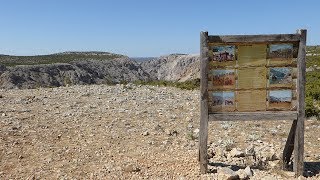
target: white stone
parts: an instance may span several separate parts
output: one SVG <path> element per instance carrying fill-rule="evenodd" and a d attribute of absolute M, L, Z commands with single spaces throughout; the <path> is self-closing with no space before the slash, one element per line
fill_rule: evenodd
<path fill-rule="evenodd" d="M 148 133 L 150 132 L 146 131 L 141 134 L 144 136 L 148 136 L 150 134 Z"/>
<path fill-rule="evenodd" d="M 239 179 L 239 175 L 235 172 L 229 168 L 225 167 L 224 168 L 218 169 L 217 174 L 218 172 L 218 179 L 225 180 L 234 180 Z"/>
<path fill-rule="evenodd" d="M 253 173 L 250 167 L 251 166 L 247 166 L 244 170 L 244 172 L 249 176 L 247 177 L 252 177 L 253 175 Z"/>
<path fill-rule="evenodd" d="M 245 154 L 243 154 L 245 153 L 236 148 L 233 148 L 230 152 L 231 157 L 244 157 Z"/>
<path fill-rule="evenodd" d="M 248 179 L 248 176 L 244 170 L 245 169 L 240 169 L 236 172 L 238 175 L 240 180 L 243 180 Z"/>

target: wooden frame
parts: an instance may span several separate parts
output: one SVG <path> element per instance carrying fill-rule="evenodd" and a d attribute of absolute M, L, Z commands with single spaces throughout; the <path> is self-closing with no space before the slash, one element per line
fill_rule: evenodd
<path fill-rule="evenodd" d="M 304 169 L 304 131 L 305 109 L 305 72 L 306 66 L 305 62 L 306 56 L 306 38 L 307 30 L 298 30 L 296 34 L 284 34 L 262 35 L 237 35 L 231 36 L 227 35 L 223 36 L 209 36 L 207 32 L 201 32 L 200 35 L 200 101 L 200 125 L 199 148 L 199 153 L 200 173 L 207 173 L 208 156 L 207 158 L 208 126 L 208 121 L 223 121 L 246 120 L 294 120 L 283 152 L 283 157 L 284 169 L 287 169 L 291 157 L 294 150 L 294 171 L 296 176 L 303 175 Z M 239 44 L 239 45 L 246 44 L 270 44 L 272 43 L 290 43 L 299 45 L 297 60 L 297 83 L 295 84 L 297 88 L 297 108 L 290 111 L 274 111 L 240 112 L 209 112 L 209 108 L 208 104 L 209 100 L 208 87 L 209 57 L 209 45 L 214 44 L 220 45 Z"/>

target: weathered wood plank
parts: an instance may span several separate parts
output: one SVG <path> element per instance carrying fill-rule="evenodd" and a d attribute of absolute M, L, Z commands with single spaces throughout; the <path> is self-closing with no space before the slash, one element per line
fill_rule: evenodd
<path fill-rule="evenodd" d="M 208 86 L 208 50 L 209 52 L 208 43 L 208 32 L 201 32 L 200 35 L 200 89 L 200 122 L 199 143 L 199 155 L 200 171 L 202 174 L 207 173 L 207 167 L 208 161 L 207 152 L 208 130 L 208 90 L 207 92 Z"/>
<path fill-rule="evenodd" d="M 262 111 L 266 111 L 266 91 L 265 89 L 263 90 L 256 90 L 238 91 L 237 94 L 237 111 L 242 112 L 251 112 Z"/>
<path fill-rule="evenodd" d="M 294 169 L 296 176 L 298 176 L 303 175 L 304 169 L 304 132 L 305 110 L 305 84 L 306 80 L 305 77 L 306 65 L 305 61 L 306 57 L 306 37 L 307 31 L 305 30 L 299 30 L 300 38 L 299 48 L 298 53 L 298 81 L 297 86 L 300 88 L 297 88 L 298 92 L 298 113 L 297 126 L 295 134 L 294 153 Z"/>
<path fill-rule="evenodd" d="M 259 112 L 237 112 L 219 113 L 215 113 L 209 114 L 209 121 L 228 121 L 247 120 L 293 120 L 297 118 L 297 112 L 295 111 L 263 111 Z"/>
<path fill-rule="evenodd" d="M 291 127 L 286 143 L 283 152 L 283 168 L 284 170 L 288 170 L 289 163 L 294 149 L 294 145 L 295 133 L 297 125 L 297 120 L 294 120 Z"/>
<path fill-rule="evenodd" d="M 230 90 L 234 91 L 238 91 L 255 90 L 291 90 L 289 89 L 293 90 L 296 90 L 296 86 L 292 85 L 292 87 L 275 87 L 259 88 L 219 88 L 213 87 L 209 82 L 208 84 L 208 91 L 217 91 L 221 90 L 232 91 Z M 212 81 L 208 81 L 210 82 Z"/>
<path fill-rule="evenodd" d="M 300 41 L 300 35 L 298 34 L 271 34 L 269 35 L 234 35 L 214 36 L 209 36 L 209 42 L 212 43 L 258 43 L 264 43 L 283 42 L 296 42 Z"/>

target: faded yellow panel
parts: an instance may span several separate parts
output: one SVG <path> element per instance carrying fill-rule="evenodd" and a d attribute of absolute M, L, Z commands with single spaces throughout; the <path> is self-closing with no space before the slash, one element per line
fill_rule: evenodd
<path fill-rule="evenodd" d="M 241 112 L 242 112 L 249 111 L 247 112 L 254 111 L 265 111 L 266 109 L 266 90 L 254 90 L 250 91 L 248 90 L 246 91 L 238 91 L 237 94 L 237 107 L 236 109 Z"/>
<path fill-rule="evenodd" d="M 254 68 L 242 68 L 238 69 L 238 89 L 245 89 L 262 88 L 266 88 L 267 78 L 266 79 L 267 72 L 267 68 L 265 67 L 258 67 Z"/>
<path fill-rule="evenodd" d="M 267 52 L 267 45 L 261 44 L 258 45 L 254 44 L 252 45 L 242 45 L 238 46 L 238 65 L 241 66 L 262 66 L 266 65 L 267 61 L 266 62 Z"/>
<path fill-rule="evenodd" d="M 217 91 L 213 92 L 209 92 L 209 103 L 208 101 L 209 108 L 209 112 L 228 112 L 235 111 L 236 104 L 235 99 L 235 92 L 233 91 Z"/>

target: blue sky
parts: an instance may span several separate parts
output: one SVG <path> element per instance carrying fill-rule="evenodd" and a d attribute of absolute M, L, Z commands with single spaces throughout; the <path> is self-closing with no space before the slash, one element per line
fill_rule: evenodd
<path fill-rule="evenodd" d="M 105 51 L 123 54 L 130 56 L 156 56 L 174 53 L 199 53 L 199 32 L 205 30 L 212 34 L 250 34 L 293 33 L 300 28 L 308 28 L 308 45 L 320 44 L 319 34 L 320 30 L 320 1 L 316 0 L 289 0 L 285 1 L 275 0 L 262 1 L 252 0 L 241 1 L 235 0 L 224 1 L 218 0 L 199 1 L 187 0 L 159 0 L 155 1 L 149 0 L 0 0 L 0 54 L 23 55 L 46 54 L 65 51 L 87 51 L 92 50 Z"/>

